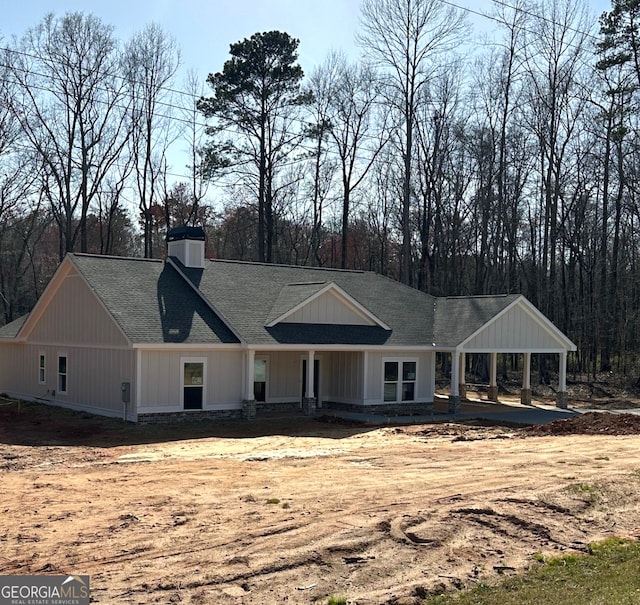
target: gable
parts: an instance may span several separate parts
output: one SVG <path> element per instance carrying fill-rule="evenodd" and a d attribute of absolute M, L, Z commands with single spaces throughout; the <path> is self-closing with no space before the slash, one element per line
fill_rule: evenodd
<path fill-rule="evenodd" d="M 206 261 L 204 270 L 182 269 L 184 274 L 215 307 L 246 343 L 256 346 L 275 346 L 292 342 L 297 326 L 314 326 L 313 331 L 306 330 L 309 337 L 316 337 L 319 330 L 327 326 L 350 326 L 358 329 L 340 335 L 335 344 L 366 344 L 390 346 L 431 346 L 435 308 L 434 297 L 372 272 L 243 262 L 216 259 Z M 283 321 L 296 313 L 330 290 L 335 293 L 346 308 L 355 312 L 357 317 L 351 315 L 349 320 L 361 322 L 357 324 L 308 323 L 314 305 L 308 306 L 309 317 L 303 315 L 304 323 Z M 323 343 L 330 344 L 336 330 L 324 330 Z M 324 315 L 317 308 L 312 318 L 327 321 L 328 315 Z M 300 334 L 295 342 L 302 343 Z M 328 298 L 332 306 L 336 302 Z M 385 331 L 384 339 L 379 333 Z"/>
<path fill-rule="evenodd" d="M 342 299 L 333 291 L 328 291 L 315 298 L 281 321 L 285 323 L 341 324 L 352 325 L 367 325 L 371 326 L 376 325 L 374 321 L 347 304 L 346 300 Z"/>
<path fill-rule="evenodd" d="M 534 352 L 550 352 L 565 351 L 576 347 L 553 324 L 522 297 L 518 301 L 499 314 L 465 341 L 463 347 L 465 351 Z"/>
<path fill-rule="evenodd" d="M 267 327 L 272 327 L 280 323 L 326 325 L 376 326 L 385 329 L 389 329 L 385 324 L 333 282 L 327 284 L 323 282 L 310 282 L 288 284 L 283 287 L 271 312 Z"/>
<path fill-rule="evenodd" d="M 52 342 L 63 344 L 90 344 L 100 346 L 128 346 L 128 340 L 75 267 L 69 265 L 61 269 L 26 322 L 20 336 L 25 337 L 27 341 L 43 343 Z"/>

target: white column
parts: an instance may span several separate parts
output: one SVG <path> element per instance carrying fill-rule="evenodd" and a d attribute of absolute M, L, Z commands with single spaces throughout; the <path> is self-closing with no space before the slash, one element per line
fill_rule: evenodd
<path fill-rule="evenodd" d="M 497 386 L 497 353 L 490 353 L 490 382 L 489 386 L 493 387 Z"/>
<path fill-rule="evenodd" d="M 523 353 L 523 383 L 522 388 L 527 390 L 531 388 L 531 353 Z"/>
<path fill-rule="evenodd" d="M 433 403 L 435 400 L 435 388 L 436 366 L 436 355 L 435 351 L 430 353 L 430 360 L 429 365 L 430 379 L 428 387 L 429 391 L 428 395 Z"/>
<path fill-rule="evenodd" d="M 567 352 L 565 351 L 559 354 L 559 383 L 558 392 L 567 392 Z"/>
<path fill-rule="evenodd" d="M 368 365 L 369 367 L 369 356 L 368 351 L 364 351 L 363 356 L 363 399 L 366 404 L 369 398 L 369 387 L 368 382 L 369 370 Z"/>
<path fill-rule="evenodd" d="M 488 397 L 489 401 L 498 401 L 497 376 L 497 353 L 493 352 L 490 355 L 489 372 L 489 376 Z"/>
<path fill-rule="evenodd" d="M 307 367 L 307 375 L 306 394 L 306 398 L 310 399 L 314 397 L 314 393 L 313 389 L 314 383 L 314 363 L 315 351 L 311 350 L 308 352 Z"/>
<path fill-rule="evenodd" d="M 245 393 L 245 399 L 252 402 L 255 398 L 254 389 L 255 355 L 255 350 L 249 348 L 246 352 L 245 358 L 246 364 L 245 378 L 246 376 Z"/>
<path fill-rule="evenodd" d="M 459 388 L 460 366 L 460 355 L 458 351 L 451 352 L 451 377 L 450 396 L 456 397 L 459 396 Z"/>
<path fill-rule="evenodd" d="M 459 385 L 466 385 L 466 353 L 459 353 L 459 360 L 460 358 L 459 367 Z"/>

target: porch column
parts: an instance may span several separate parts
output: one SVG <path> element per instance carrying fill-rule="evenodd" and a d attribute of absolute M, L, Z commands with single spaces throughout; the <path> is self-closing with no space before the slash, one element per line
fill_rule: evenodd
<path fill-rule="evenodd" d="M 245 420 L 253 420 L 256 416 L 256 406 L 254 390 L 255 353 L 254 349 L 248 349 L 245 354 L 245 375 L 244 398 L 242 405 L 242 415 Z"/>
<path fill-rule="evenodd" d="M 559 356 L 559 385 L 556 400 L 556 405 L 557 407 L 566 409 L 568 405 L 568 397 L 566 380 L 567 360 L 567 352 L 563 351 Z"/>
<path fill-rule="evenodd" d="M 456 413 L 460 411 L 461 407 L 459 389 L 460 367 L 460 353 L 454 350 L 451 354 L 451 381 L 448 408 L 448 413 Z"/>
<path fill-rule="evenodd" d="M 531 387 L 531 353 L 523 353 L 523 382 L 521 392 L 521 404 L 526 405 L 531 405 L 532 400 Z"/>
<path fill-rule="evenodd" d="M 316 400 L 314 392 L 314 367 L 315 351 L 311 349 L 308 353 L 307 362 L 305 396 L 303 397 L 302 406 L 303 412 L 307 415 L 313 415 L 316 410 Z"/>
<path fill-rule="evenodd" d="M 490 353 L 490 379 L 488 391 L 488 397 L 489 401 L 498 402 L 497 373 L 497 353 Z"/>
<path fill-rule="evenodd" d="M 459 363 L 459 395 L 461 399 L 466 399 L 466 353 L 462 352 L 459 355 L 460 362 Z"/>

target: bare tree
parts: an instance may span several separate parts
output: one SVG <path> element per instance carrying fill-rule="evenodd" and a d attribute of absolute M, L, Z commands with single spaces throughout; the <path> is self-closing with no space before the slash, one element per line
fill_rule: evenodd
<path fill-rule="evenodd" d="M 319 253 L 325 208 L 325 204 L 330 193 L 336 171 L 337 165 L 334 155 L 330 153 L 331 110 L 338 59 L 336 53 L 331 53 L 323 64 L 314 70 L 309 79 L 309 91 L 314 101 L 308 106 L 311 124 L 306 129 L 306 136 L 314 145 L 309 153 L 311 168 L 312 230 L 310 252 L 313 257 L 313 262 L 318 265 L 323 264 Z"/>
<path fill-rule="evenodd" d="M 464 14 L 452 5 L 445 4 L 437 0 L 365 0 L 362 5 L 361 30 L 357 38 L 367 56 L 387 74 L 388 100 L 401 115 L 403 134 L 402 146 L 403 172 L 402 220 L 402 249 L 401 280 L 406 283 L 411 283 L 411 236 L 410 209 L 413 190 L 412 171 L 416 117 L 422 89 L 426 87 L 440 68 L 443 55 L 456 47 L 464 31 Z"/>
<path fill-rule="evenodd" d="M 40 158 L 44 167 L 43 188 L 61 232 L 61 253 L 73 250 L 79 236 L 81 252 L 87 250 L 87 215 L 90 205 L 113 167 L 120 159 L 130 133 L 127 122 L 127 101 L 124 82 L 119 75 L 120 53 L 111 27 L 104 25 L 97 17 L 80 13 L 68 13 L 58 18 L 49 13 L 38 25 L 31 29 L 5 54 L 8 81 L 19 90 L 11 99 L 9 107 L 20 125 L 23 136 Z"/>
<path fill-rule="evenodd" d="M 544 311 L 557 321 L 562 306 L 557 305 L 559 236 L 561 227 L 561 203 L 568 198 L 566 187 L 569 183 L 570 146 L 580 116 L 585 106 L 581 82 L 590 26 L 588 14 L 583 0 L 562 0 L 554 2 L 548 2 L 541 6 L 543 12 L 534 19 L 535 34 L 529 37 L 526 44 L 527 98 L 529 106 L 528 125 L 538 142 L 538 164 L 541 223 L 540 243 L 538 247 L 539 263 L 538 282 L 536 290 L 540 295 L 539 303 Z"/>
<path fill-rule="evenodd" d="M 329 131 L 339 159 L 341 182 L 341 248 L 340 255 L 341 269 L 349 266 L 348 257 L 349 226 L 353 193 L 363 182 L 380 152 L 388 141 L 389 137 L 383 106 L 376 111 L 376 103 L 380 90 L 376 75 L 368 64 L 349 64 L 344 56 L 337 58 L 336 71 L 330 103 L 330 114 L 331 126 Z M 379 129 L 383 134 L 382 138 L 375 136 L 374 128 Z"/>
<path fill-rule="evenodd" d="M 125 53 L 125 69 L 131 97 L 131 124 L 132 128 L 131 151 L 133 158 L 135 185 L 138 196 L 143 232 L 145 257 L 153 257 L 152 232 L 152 208 L 156 202 L 163 176 L 167 172 L 166 152 L 175 135 L 172 131 L 171 110 L 172 94 L 169 87 L 179 66 L 180 56 L 175 40 L 156 24 L 150 24 L 142 31 L 134 35 L 127 45 Z"/>
<path fill-rule="evenodd" d="M 187 152 L 189 160 L 187 167 L 189 174 L 189 186 L 191 202 L 189 215 L 185 219 L 185 224 L 190 224 L 198 217 L 200 205 L 205 198 L 211 181 L 215 175 L 210 173 L 208 179 L 204 178 L 203 151 L 205 146 L 206 128 L 202 121 L 201 113 L 198 107 L 198 101 L 205 93 L 200 79 L 194 70 L 190 70 L 187 74 L 185 81 L 185 96 L 186 102 L 182 111 L 184 125 L 183 132 L 183 137 L 187 144 Z"/>

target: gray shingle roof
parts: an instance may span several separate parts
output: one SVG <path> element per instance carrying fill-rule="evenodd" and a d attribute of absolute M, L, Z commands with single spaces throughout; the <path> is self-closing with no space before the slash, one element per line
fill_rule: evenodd
<path fill-rule="evenodd" d="M 30 314 L 25 314 L 17 319 L 1 327 L 0 328 L 0 338 L 14 338 L 17 336 L 18 332 Z"/>
<path fill-rule="evenodd" d="M 317 344 L 411 346 L 455 347 L 516 299 L 518 295 L 483 297 L 437 298 L 371 272 L 326 269 L 218 260 L 206 262 L 204 269 L 185 268 L 175 259 L 171 259 L 181 271 L 160 260 L 152 260 L 73 254 L 69 257 L 127 337 L 134 343 L 240 343 L 239 337 L 250 345 L 297 344 Z M 333 283 L 392 329 L 373 326 L 281 323 L 269 328 L 265 326 L 330 284 Z M 24 318 L 0 329 L 0 336 L 15 336 L 23 322 Z"/>
<path fill-rule="evenodd" d="M 445 297 L 436 299 L 436 306 L 434 332 L 434 341 L 440 346 L 445 345 L 454 346 L 460 344 L 490 320 L 521 296 L 517 294 L 507 295 L 463 297 Z"/>
<path fill-rule="evenodd" d="M 84 277 L 128 338 L 135 343 L 239 343 L 231 331 L 201 298 L 172 267 L 162 261 L 74 254 L 72 258 L 74 264 Z"/>
<path fill-rule="evenodd" d="M 202 292 L 230 322 L 246 342 L 258 345 L 292 341 L 291 328 L 270 329 L 265 327 L 271 320 L 285 312 L 287 304 L 292 307 L 320 289 L 328 283 L 333 282 L 374 315 L 393 329 L 389 332 L 380 328 L 367 331 L 354 326 L 340 327 L 341 335 L 334 334 L 333 342 L 343 344 L 384 344 L 388 346 L 407 346 L 431 344 L 434 318 L 434 297 L 371 272 L 340 270 L 216 260 L 206 262 L 199 285 Z M 328 325 L 304 328 L 310 339 L 315 338 L 325 331 L 324 341 L 330 340 Z M 308 285 L 306 291 L 294 296 L 294 287 L 286 287 L 296 283 Z M 183 269 L 192 280 L 198 277 L 196 269 Z"/>

